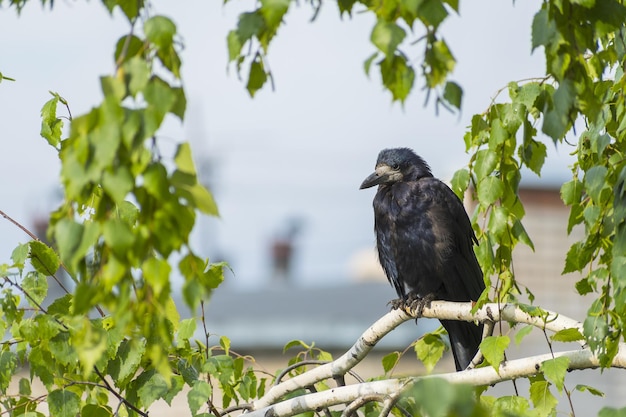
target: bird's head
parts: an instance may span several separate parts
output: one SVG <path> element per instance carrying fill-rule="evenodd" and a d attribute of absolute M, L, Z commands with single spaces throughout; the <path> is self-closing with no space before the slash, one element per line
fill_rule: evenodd
<path fill-rule="evenodd" d="M 429 165 L 423 159 L 408 148 L 394 148 L 392 149 L 385 149 L 380 152 L 376 164 L 375 171 L 364 180 L 359 189 L 369 188 L 376 185 L 387 184 L 403 181 L 413 181 L 423 177 L 432 177 Z"/>

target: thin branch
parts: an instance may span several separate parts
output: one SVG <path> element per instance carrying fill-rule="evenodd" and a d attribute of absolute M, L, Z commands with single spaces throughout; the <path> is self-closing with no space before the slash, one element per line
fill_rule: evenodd
<path fill-rule="evenodd" d="M 276 377 L 276 381 L 274 385 L 278 385 L 282 380 L 285 375 L 294 369 L 307 365 L 324 365 L 330 363 L 330 361 L 314 360 L 304 360 L 291 365 L 288 367 L 281 371 L 279 375 Z M 351 370 L 346 371 L 352 376 L 359 382 L 364 382 L 363 378 L 355 372 Z"/>
<path fill-rule="evenodd" d="M 298 397 L 284 401 L 249 412 L 245 417 L 277 416 L 286 417 L 318 409 L 318 408 L 350 403 L 363 396 L 378 395 L 391 395 L 403 391 L 422 379 L 435 378 L 440 378 L 452 383 L 461 383 L 475 385 L 489 385 L 508 380 L 524 377 L 528 377 L 538 373 L 542 363 L 553 358 L 550 353 L 520 359 L 503 362 L 497 371 L 492 367 L 488 367 L 438 375 L 397 379 L 382 380 L 352 385 Z M 585 349 L 554 353 L 554 357 L 567 357 L 569 361 L 569 370 L 592 369 L 600 366 L 600 360 L 587 348 Z M 612 367 L 621 368 L 626 368 L 626 344 L 621 344 L 619 350 L 612 363 Z"/>
<path fill-rule="evenodd" d="M 111 393 L 121 402 L 125 405 L 131 410 L 143 417 L 148 417 L 148 412 L 143 412 L 119 393 L 113 388 L 99 369 L 95 365 L 93 368 L 95 373 L 100 379 L 106 387 L 107 390 Z"/>
<path fill-rule="evenodd" d="M 342 412 L 341 417 L 351 417 L 356 414 L 357 410 L 362 407 L 366 404 L 370 402 L 376 402 L 385 403 L 388 397 L 384 395 L 374 394 L 364 395 L 357 398 L 349 404 Z"/>
<path fill-rule="evenodd" d="M 408 412 L 405 408 L 401 406 L 397 403 L 400 397 L 401 392 L 390 396 L 388 396 L 384 403 L 380 413 L 378 417 L 385 417 L 389 415 L 391 411 L 394 407 L 400 411 L 405 417 L 412 417 L 412 414 Z"/>

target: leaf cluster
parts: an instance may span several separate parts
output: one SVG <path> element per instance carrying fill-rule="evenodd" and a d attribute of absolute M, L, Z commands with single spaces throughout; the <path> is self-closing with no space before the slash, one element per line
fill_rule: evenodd
<path fill-rule="evenodd" d="M 175 24 L 165 16 L 149 16 L 144 1 L 103 1 L 110 13 L 119 8 L 128 19 L 130 31 L 119 39 L 114 52 L 115 72 L 100 78 L 103 101 L 86 113 L 73 117 L 67 100 L 55 92 L 42 108 L 41 136 L 59 153 L 64 200 L 52 214 L 45 243 L 36 239 L 15 248 L 11 263 L 1 265 L 0 332 L 11 336 L 0 345 L 0 386 L 3 407 L 13 415 L 40 415 L 36 408 L 40 399 L 31 396 L 30 382 L 38 378 L 49 392 L 46 398 L 52 416 L 87 415 L 142 414 L 158 398 L 169 402 L 186 385 L 190 386 L 189 403 L 193 415 L 201 415 L 200 408 L 212 408 L 212 377 L 224 392 L 223 403 L 257 396 L 259 384 L 254 373 L 244 368 L 244 359 L 231 355 L 226 338 L 219 348 L 226 352 L 217 356 L 209 345 L 209 332 L 204 329 L 206 343 L 195 342 L 195 319 L 182 321 L 172 298 L 172 278 L 174 262 L 184 280 L 182 291 L 187 306 L 195 312 L 223 280 L 224 263 L 211 263 L 195 254 L 188 241 L 199 212 L 215 216 L 219 214 L 211 193 L 199 181 L 189 143 L 180 141 L 173 146 L 159 137 L 159 128 L 167 118 L 185 119 L 186 98 L 180 78 L 180 42 Z M 20 393 L 8 395 L 9 382 L 25 363 L 29 365 L 31 375 L 20 382 Z M 55 285 L 66 294 L 55 300 L 47 300 L 49 285 Z M 117 409 L 110 405 L 111 395 L 118 400 Z M 21 296 L 30 306 L 23 307 Z"/>
<path fill-rule="evenodd" d="M 372 64 L 378 66 L 383 86 L 391 93 L 393 101 L 404 102 L 414 87 L 417 72 L 422 76 L 427 90 L 436 94 L 436 104 L 451 109 L 461 109 L 462 89 L 456 82 L 446 80 L 454 69 L 456 61 L 446 42 L 439 34 L 439 28 L 451 12 L 458 12 L 458 0 L 342 0 L 337 2 L 340 15 L 352 15 L 356 11 L 374 14 L 377 21 L 371 32 L 370 41 L 376 49 L 364 62 L 364 70 L 369 76 Z M 239 75 L 246 69 L 247 77 L 246 89 L 253 97 L 269 80 L 273 84 L 272 74 L 268 67 L 268 50 L 274 37 L 278 32 L 291 5 L 292 0 L 262 0 L 254 10 L 242 13 L 239 17 L 236 29 L 229 32 L 227 42 L 230 62 L 234 64 Z M 416 44 L 423 45 L 421 65 L 416 65 L 409 50 Z M 323 5 L 321 1 L 309 0 L 314 10 L 313 21 Z"/>

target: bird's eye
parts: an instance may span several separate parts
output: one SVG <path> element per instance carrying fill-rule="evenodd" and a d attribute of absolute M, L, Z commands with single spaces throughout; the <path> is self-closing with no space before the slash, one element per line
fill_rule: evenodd
<path fill-rule="evenodd" d="M 398 170 L 400 167 L 398 163 L 396 163 L 392 165 L 392 167 L 394 170 Z"/>

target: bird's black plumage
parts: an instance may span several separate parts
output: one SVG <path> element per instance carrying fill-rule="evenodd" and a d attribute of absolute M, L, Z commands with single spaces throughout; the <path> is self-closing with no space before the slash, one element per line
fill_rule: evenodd
<path fill-rule="evenodd" d="M 477 242 L 469 219 L 462 203 L 449 187 L 433 176 L 427 163 L 410 149 L 406 148 L 384 149 L 378 156 L 375 172 L 365 179 L 360 189 L 379 185 L 374 201 L 375 228 L 379 260 L 390 282 L 403 303 L 409 297 L 464 302 L 478 299 L 485 287 L 481 270 L 473 250 L 473 244 Z M 482 336 L 482 325 L 459 321 L 441 320 L 448 332 L 457 370 L 465 369 L 477 352 Z"/>

